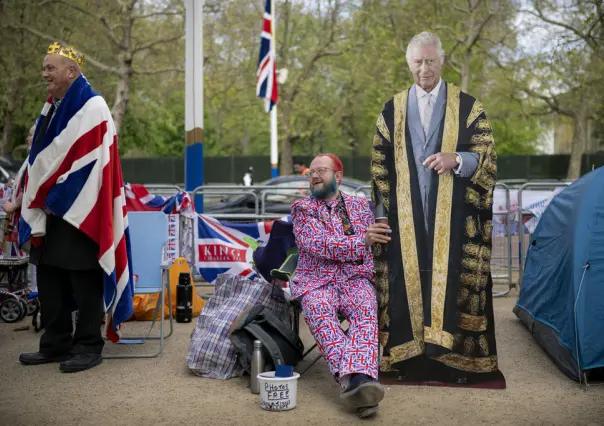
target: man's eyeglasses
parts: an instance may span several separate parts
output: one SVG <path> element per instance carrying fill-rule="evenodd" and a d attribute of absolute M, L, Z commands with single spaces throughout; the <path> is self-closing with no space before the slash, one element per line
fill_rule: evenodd
<path fill-rule="evenodd" d="M 307 175 L 309 178 L 313 176 L 314 173 L 317 173 L 318 176 L 324 176 L 327 172 L 328 170 L 333 171 L 333 169 L 324 167 L 320 167 L 320 168 L 313 169 L 309 169 Z"/>

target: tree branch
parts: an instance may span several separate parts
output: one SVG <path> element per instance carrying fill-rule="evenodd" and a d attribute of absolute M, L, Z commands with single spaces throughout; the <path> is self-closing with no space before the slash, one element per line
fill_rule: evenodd
<path fill-rule="evenodd" d="M 562 115 L 570 117 L 574 117 L 574 112 L 560 107 L 555 97 L 549 97 L 533 90 L 527 87 L 524 87 L 519 89 L 521 91 L 532 97 L 539 99 L 543 101 L 554 111 Z"/>
<path fill-rule="evenodd" d="M 602 12 L 598 18 L 594 22 L 587 31 L 586 36 L 594 40 L 599 39 L 599 38 L 593 36 L 591 33 L 594 30 L 598 23 L 602 22 L 604 19 L 604 12 Z"/>
<path fill-rule="evenodd" d="M 170 68 L 166 68 L 155 70 L 141 70 L 133 69 L 133 73 L 135 74 L 144 75 L 151 75 L 163 73 L 176 71 L 177 72 L 184 72 L 184 68 L 178 67 L 172 67 Z"/>
<path fill-rule="evenodd" d="M 104 16 L 95 14 L 86 9 L 76 5 L 71 2 L 60 0 L 46 0 L 39 3 L 39 7 L 49 3 L 59 3 L 71 8 L 75 10 L 80 13 L 84 14 L 93 18 L 101 22 L 106 29 L 109 37 L 112 42 L 121 49 L 125 49 L 123 41 L 119 40 L 116 35 L 112 26 L 108 22 L 107 18 Z"/>
<path fill-rule="evenodd" d="M 446 25 L 436 25 L 434 28 L 437 30 L 444 30 L 449 32 L 452 36 L 455 41 L 459 43 L 464 44 L 465 42 L 464 40 L 459 38 L 456 31 L 452 28 Z"/>
<path fill-rule="evenodd" d="M 474 27 L 473 31 L 469 36 L 466 45 L 467 49 L 470 50 L 476 43 L 485 27 L 488 23 L 494 16 L 493 14 L 489 13 L 485 19 L 476 27 Z"/>
<path fill-rule="evenodd" d="M 160 12 L 154 12 L 146 14 L 138 15 L 133 15 L 132 18 L 133 20 L 140 19 L 146 19 L 151 17 L 160 16 L 171 16 L 182 15 L 182 12 L 174 11 L 175 12 L 162 11 Z"/>
<path fill-rule="evenodd" d="M 466 9 L 464 9 L 458 6 L 456 5 L 458 4 L 453 3 L 452 6 L 453 9 L 460 13 L 464 14 L 468 14 L 470 12 Z"/>
<path fill-rule="evenodd" d="M 24 25 L 10 25 L 9 23 L 6 27 L 18 30 L 24 30 L 43 39 L 50 41 L 58 41 L 63 44 L 67 45 L 70 44 L 65 41 Z M 108 72 L 112 74 L 119 75 L 120 73 L 118 68 L 107 65 L 101 62 L 90 56 L 80 49 L 78 49 L 85 57 L 85 61 L 89 63 L 100 70 Z"/>
<path fill-rule="evenodd" d="M 158 45 L 172 42 L 177 41 L 185 36 L 181 34 L 165 39 L 159 39 L 146 43 L 144 43 L 138 46 L 131 51 L 133 55 L 140 52 L 144 50 L 146 50 Z"/>
<path fill-rule="evenodd" d="M 533 16 L 538 18 L 544 22 L 567 30 L 579 37 L 588 44 L 590 48 L 594 49 L 596 47 L 591 39 L 588 35 L 584 34 L 576 28 L 563 22 L 558 21 L 546 17 L 541 9 L 538 5 L 538 2 L 533 2 L 536 12 L 529 10 L 520 10 L 520 12 L 528 13 Z"/>
<path fill-rule="evenodd" d="M 42 6 L 49 3 L 57 3 L 62 4 L 75 10 L 81 13 L 89 16 L 98 20 L 100 20 L 101 16 L 93 13 L 88 10 L 78 6 L 72 2 L 69 2 L 61 0 L 47 0 L 39 3 L 38 6 Z"/>
<path fill-rule="evenodd" d="M 105 27 L 107 31 L 109 37 L 113 43 L 121 49 L 125 49 L 126 47 L 123 42 L 123 41 L 118 39 L 114 32 L 112 27 L 110 26 L 106 17 L 103 16 L 99 18 L 101 22 Z"/>
<path fill-rule="evenodd" d="M 451 59 L 449 59 L 446 63 L 459 75 L 461 75 L 461 69 L 458 62 L 455 61 Z"/>

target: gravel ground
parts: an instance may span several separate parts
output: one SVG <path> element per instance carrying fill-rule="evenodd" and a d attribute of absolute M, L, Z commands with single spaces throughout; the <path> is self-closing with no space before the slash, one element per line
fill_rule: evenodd
<path fill-rule="evenodd" d="M 105 360 L 99 367 L 75 374 L 62 374 L 56 364 L 25 367 L 17 362 L 19 352 L 37 350 L 39 335 L 30 330 L 13 331 L 27 321 L 16 324 L 0 323 L 0 425 L 130 425 L 151 424 L 250 425 L 273 424 L 319 425 L 347 425 L 360 423 L 449 425 L 474 424 L 529 425 L 604 425 L 604 386 L 593 386 L 587 392 L 563 375 L 536 344 L 512 312 L 516 296 L 515 290 L 509 297 L 496 299 L 495 305 L 500 366 L 507 380 L 507 390 L 484 390 L 429 387 L 389 386 L 377 418 L 362 421 L 339 405 L 337 388 L 330 377 L 326 364 L 321 359 L 298 383 L 298 406 L 290 412 L 266 412 L 259 407 L 259 396 L 250 394 L 246 378 L 223 381 L 199 378 L 189 373 L 185 360 L 192 324 L 175 324 L 175 334 L 166 341 L 164 353 L 156 359 Z M 128 323 L 128 330 L 143 330 L 147 323 Z M 106 353 L 116 353 L 130 348 L 107 346 Z M 310 337 L 305 329 L 304 342 L 311 343 Z"/>

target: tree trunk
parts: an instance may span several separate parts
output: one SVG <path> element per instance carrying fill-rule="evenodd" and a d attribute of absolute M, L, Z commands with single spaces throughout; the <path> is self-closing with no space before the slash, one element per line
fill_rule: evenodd
<path fill-rule="evenodd" d="M 11 144 L 13 128 L 13 113 L 12 108 L 7 108 L 4 115 L 3 126 L 3 133 L 2 138 L 0 144 L 0 154 L 4 154 L 8 152 L 10 144 Z M 8 102 L 12 104 L 12 100 Z"/>
<path fill-rule="evenodd" d="M 18 78 L 14 84 L 10 85 L 6 94 L 6 103 L 4 106 L 3 129 L 3 134 L 0 143 L 0 154 L 5 154 L 9 152 L 12 147 L 12 142 L 14 126 L 14 113 L 23 107 L 23 97 L 21 89 L 24 83 L 22 78 Z"/>
<path fill-rule="evenodd" d="M 579 178 L 581 174 L 581 167 L 583 155 L 585 151 L 588 125 L 588 118 L 585 111 L 578 111 L 576 115 L 573 118 L 574 130 L 573 139 L 573 143 L 567 176 L 567 180 L 573 181 Z"/>
<path fill-rule="evenodd" d="M 291 138 L 288 134 L 288 136 L 283 137 L 281 145 L 280 162 L 280 175 L 284 176 L 288 176 L 292 174 L 293 167 L 292 152 L 292 145 Z"/>
<path fill-rule="evenodd" d="M 470 72 L 471 51 L 467 51 L 464 56 L 461 72 L 460 84 L 460 88 L 462 92 L 468 93 Z"/>
<path fill-rule="evenodd" d="M 112 116 L 116 127 L 116 131 L 118 135 L 126 112 L 129 99 L 129 85 L 132 73 L 132 70 L 124 70 L 119 79 L 117 85 L 115 99 L 111 111 Z"/>

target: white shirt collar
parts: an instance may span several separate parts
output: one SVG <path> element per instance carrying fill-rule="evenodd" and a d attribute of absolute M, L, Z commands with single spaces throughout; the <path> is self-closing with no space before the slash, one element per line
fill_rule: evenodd
<path fill-rule="evenodd" d="M 440 88 L 442 84 L 442 78 L 440 78 L 439 81 L 435 87 L 429 92 L 435 98 L 438 96 Z M 428 93 L 418 85 L 416 83 L 416 94 L 418 99 L 420 99 L 427 95 Z"/>

